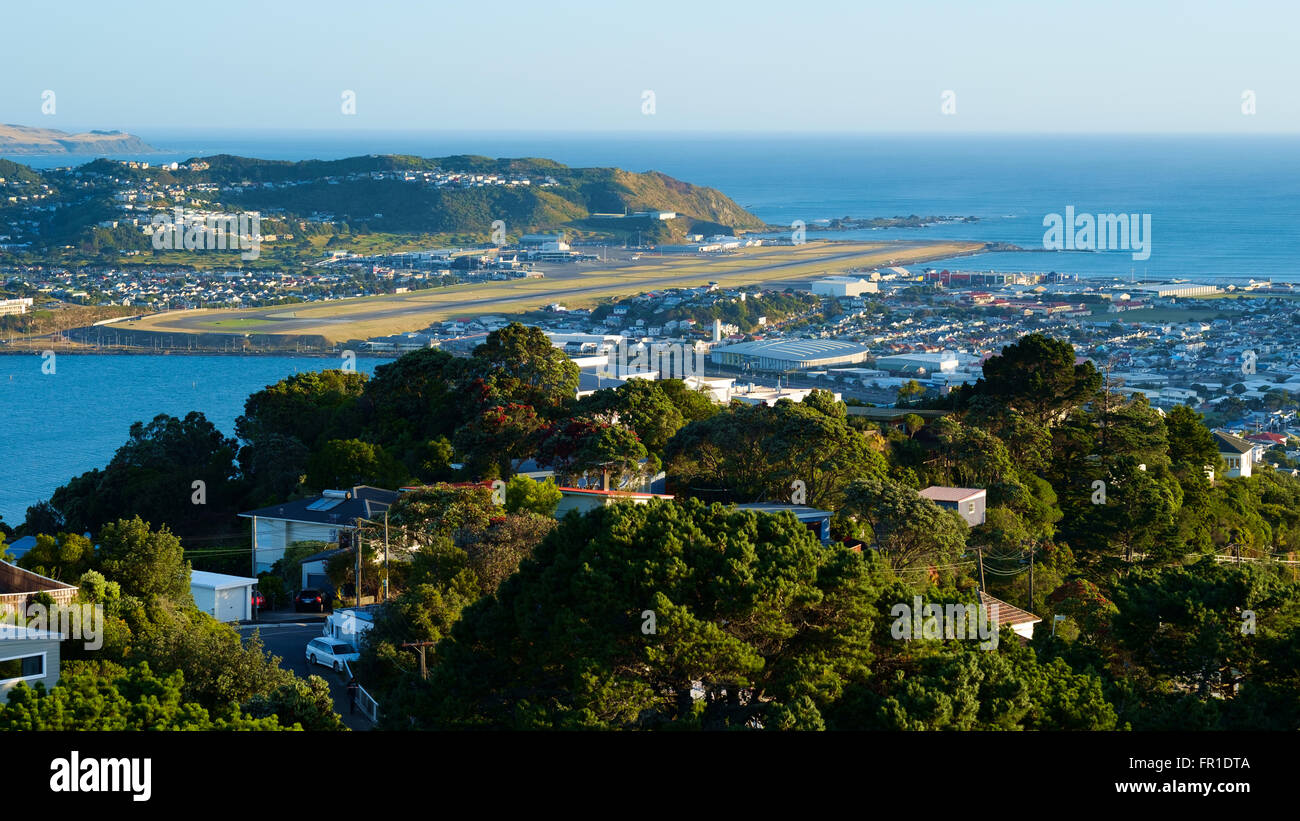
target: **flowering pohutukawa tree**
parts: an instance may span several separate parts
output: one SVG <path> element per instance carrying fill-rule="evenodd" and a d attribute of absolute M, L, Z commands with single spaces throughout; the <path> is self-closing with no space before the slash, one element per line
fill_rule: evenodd
<path fill-rule="evenodd" d="M 454 444 L 457 452 L 463 454 L 462 460 L 472 475 L 485 478 L 493 477 L 510 478 L 521 461 L 533 455 L 543 428 L 543 421 L 532 406 L 518 403 L 505 403 L 486 408 L 455 433 Z"/>
<path fill-rule="evenodd" d="M 619 424 L 595 417 L 578 417 L 561 422 L 547 429 L 540 444 L 538 463 L 551 468 L 568 483 L 582 483 L 612 490 L 639 488 L 659 470 L 659 459 L 648 452 L 634 431 Z"/>

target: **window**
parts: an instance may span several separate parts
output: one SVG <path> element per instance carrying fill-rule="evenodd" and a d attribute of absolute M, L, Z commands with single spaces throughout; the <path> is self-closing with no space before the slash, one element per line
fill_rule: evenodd
<path fill-rule="evenodd" d="M 0 683 L 43 677 L 46 655 L 42 654 L 0 660 Z"/>
<path fill-rule="evenodd" d="M 974 502 L 968 502 L 968 513 L 974 514 L 976 506 Z"/>

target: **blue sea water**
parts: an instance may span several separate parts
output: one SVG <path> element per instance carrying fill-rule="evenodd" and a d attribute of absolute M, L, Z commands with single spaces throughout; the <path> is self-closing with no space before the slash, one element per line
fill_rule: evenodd
<path fill-rule="evenodd" d="M 769 223 L 785 225 L 801 219 L 815 238 L 817 221 L 840 217 L 973 216 L 979 221 L 917 228 L 825 233 L 834 239 L 965 239 L 1042 248 L 1044 215 L 1063 212 L 1151 214 L 1151 258 L 1140 262 L 1127 253 L 998 253 L 945 261 L 936 265 L 981 270 L 1057 271 L 1091 276 L 1182 277 L 1212 281 L 1249 277 L 1296 280 L 1300 274 L 1294 262 L 1300 215 L 1300 137 L 1122 136 L 860 136 L 657 134 L 569 134 L 302 132 L 143 132 L 139 135 L 163 152 L 134 158 L 159 163 L 221 153 L 282 160 L 333 159 L 372 153 L 401 153 L 434 156 L 467 153 L 504 157 L 541 156 L 575 166 L 616 166 L 635 171 L 657 170 L 690 182 L 716 187 Z M 96 356 L 60 356 L 57 376 L 42 376 L 37 357 L 0 356 L 0 517 L 16 525 L 27 507 L 76 474 L 106 464 L 134 421 L 199 409 L 229 434 L 248 394 L 297 370 L 334 367 L 331 360 L 286 357 Z M 62 156 L 11 158 L 40 168 L 88 161 Z"/>
<path fill-rule="evenodd" d="M 49 497 L 55 488 L 80 473 L 106 465 L 117 448 L 127 440 L 130 425 L 137 421 L 148 422 L 161 412 L 179 417 L 197 409 L 227 435 L 233 435 L 235 422 L 250 394 L 293 373 L 341 367 L 338 359 L 287 356 L 109 355 L 55 354 L 53 375 L 42 372 L 43 357 L 32 355 L 0 355 L 0 519 L 13 526 L 22 522 L 27 507 Z M 356 370 L 367 373 L 387 360 L 357 357 Z"/>

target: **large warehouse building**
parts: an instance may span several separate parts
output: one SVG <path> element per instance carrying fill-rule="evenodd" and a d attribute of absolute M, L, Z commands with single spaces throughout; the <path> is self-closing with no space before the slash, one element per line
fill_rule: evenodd
<path fill-rule="evenodd" d="M 915 353 L 884 356 L 876 358 L 876 367 L 895 375 L 922 375 L 938 373 L 952 373 L 957 369 L 959 362 L 957 355 L 950 351 L 940 353 Z"/>
<path fill-rule="evenodd" d="M 849 276 L 830 276 L 811 282 L 811 291 L 816 295 L 836 297 L 858 297 L 865 293 L 879 293 L 878 284 L 859 277 Z"/>
<path fill-rule="evenodd" d="M 1151 295 L 1158 298 L 1171 297 L 1193 297 L 1213 295 L 1221 292 L 1220 287 L 1213 285 L 1201 285 L 1186 283 L 1165 283 L 1163 284 L 1130 286 L 1130 290 Z"/>
<path fill-rule="evenodd" d="M 721 366 L 779 372 L 856 364 L 866 360 L 869 350 L 867 346 L 845 341 L 824 339 L 776 339 L 748 342 L 714 348 L 710 354 L 712 362 Z"/>

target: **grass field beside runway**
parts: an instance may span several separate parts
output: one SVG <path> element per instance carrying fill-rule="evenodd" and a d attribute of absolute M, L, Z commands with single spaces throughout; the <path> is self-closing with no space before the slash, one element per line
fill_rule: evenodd
<path fill-rule="evenodd" d="M 978 251 L 983 244 L 957 241 L 937 243 L 810 242 L 800 246 L 776 246 L 747 249 L 724 257 L 642 257 L 639 261 L 571 266 L 542 278 L 468 284 L 396 294 L 323 302 L 241 309 L 208 309 L 160 313 L 119 325 L 125 329 L 171 333 L 235 332 L 253 330 L 261 333 L 318 334 L 333 342 L 419 330 L 432 323 L 454 317 L 526 312 L 558 301 L 569 308 L 591 307 L 603 299 L 668 288 L 698 286 L 713 282 L 729 287 L 814 278 L 860 268 L 910 264 Z"/>

